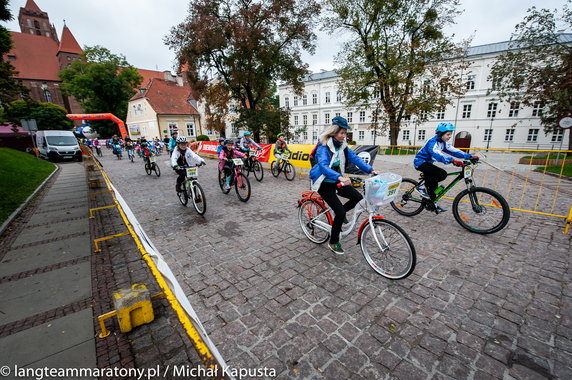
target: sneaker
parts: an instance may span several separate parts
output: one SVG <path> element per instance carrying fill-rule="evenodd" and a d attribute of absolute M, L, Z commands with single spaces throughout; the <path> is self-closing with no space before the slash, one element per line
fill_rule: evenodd
<path fill-rule="evenodd" d="M 448 210 L 444 209 L 437 205 L 435 205 L 435 210 L 437 214 L 443 213 L 447 211 Z"/>
<path fill-rule="evenodd" d="M 182 191 L 181 186 L 180 184 L 176 184 L 176 191 L 177 193 L 181 193 Z"/>
<path fill-rule="evenodd" d="M 425 186 L 423 185 L 419 186 L 416 189 L 422 197 L 429 199 L 431 199 L 431 198 L 428 193 Z"/>
<path fill-rule="evenodd" d="M 225 183 L 223 187 L 225 191 L 230 189 L 230 185 Z"/>
<path fill-rule="evenodd" d="M 344 253 L 344 251 L 340 243 L 338 242 L 339 243 L 329 244 L 328 245 L 329 249 L 335 253 L 339 255 L 345 254 Z"/>
<path fill-rule="evenodd" d="M 349 222 L 350 221 L 346 218 L 348 217 L 344 217 L 343 225 L 344 224 L 348 224 Z"/>

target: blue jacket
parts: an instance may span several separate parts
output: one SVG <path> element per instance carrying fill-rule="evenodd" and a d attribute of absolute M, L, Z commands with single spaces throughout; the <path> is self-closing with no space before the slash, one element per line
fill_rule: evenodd
<path fill-rule="evenodd" d="M 310 177 L 313 183 L 315 182 L 323 175 L 330 180 L 337 181 L 339 177 L 345 173 L 345 167 L 340 167 L 342 172 L 341 174 L 330 168 L 330 162 L 334 153 L 328 147 L 320 144 L 317 149 L 315 154 L 317 163 L 310 171 Z M 351 162 L 366 173 L 370 173 L 373 170 L 371 166 L 367 164 L 362 160 L 348 147 L 346 150 L 347 161 Z M 346 146 L 345 143 L 341 149 Z"/>
<path fill-rule="evenodd" d="M 175 140 L 172 136 L 169 141 L 169 145 L 168 143 L 169 149 L 173 150 L 177 147 L 176 138 Z"/>
<path fill-rule="evenodd" d="M 437 134 L 433 138 L 429 139 L 417 153 L 414 160 L 414 165 L 416 169 L 422 164 L 426 162 L 432 163 L 438 161 L 448 165 L 454 160 L 452 157 L 446 156 L 443 153 L 462 159 L 470 159 L 472 155 L 465 153 L 449 144 L 448 142 L 444 142 Z"/>

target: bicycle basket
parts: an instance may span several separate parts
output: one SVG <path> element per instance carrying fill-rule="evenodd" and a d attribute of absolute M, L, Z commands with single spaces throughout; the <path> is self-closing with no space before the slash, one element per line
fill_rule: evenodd
<path fill-rule="evenodd" d="M 396 196 L 399 190 L 402 179 L 400 175 L 392 173 L 383 173 L 373 177 L 369 178 L 365 180 L 365 196 L 368 202 L 376 206 L 380 206 L 391 202 Z"/>

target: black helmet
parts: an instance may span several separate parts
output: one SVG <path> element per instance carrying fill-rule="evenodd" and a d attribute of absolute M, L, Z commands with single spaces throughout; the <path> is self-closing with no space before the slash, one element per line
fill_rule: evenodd
<path fill-rule="evenodd" d="M 234 144 L 234 141 L 231 139 L 225 139 L 224 142 L 225 145 L 230 144 Z"/>
<path fill-rule="evenodd" d="M 143 148 L 146 148 L 148 146 L 146 142 L 143 142 L 139 145 Z"/>

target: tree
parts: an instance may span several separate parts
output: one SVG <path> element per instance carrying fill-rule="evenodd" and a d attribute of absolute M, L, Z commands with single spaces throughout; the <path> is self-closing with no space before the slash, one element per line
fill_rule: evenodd
<path fill-rule="evenodd" d="M 391 144 L 396 145 L 401 123 L 405 116 L 416 116 L 419 121 L 426 121 L 431 113 L 451 103 L 453 97 L 463 93 L 462 79 L 459 73 L 470 64 L 462 58 L 469 41 L 457 46 L 442 32 L 445 26 L 454 22 L 454 17 L 460 13 L 457 9 L 459 0 L 325 0 L 330 15 L 325 18 L 324 29 L 331 33 L 348 32 L 352 39 L 345 44 L 335 60 L 340 67 L 337 71 L 340 78 L 339 87 L 345 103 L 350 107 L 373 109 L 374 128 L 384 131 L 388 128 Z"/>
<path fill-rule="evenodd" d="M 61 87 L 64 93 L 75 96 L 86 113 L 111 113 L 123 120 L 126 120 L 129 99 L 136 93 L 136 89 L 143 79 L 134 67 L 128 64 L 124 56 L 112 54 L 108 49 L 100 46 L 85 47 L 82 59 L 75 61 L 59 73 L 62 82 Z M 91 121 L 91 125 L 102 135 L 106 136 L 116 133 L 117 129 L 116 125 L 109 120 Z"/>
<path fill-rule="evenodd" d="M 4 60 L 5 55 L 12 49 L 12 42 L 9 31 L 4 27 L 0 25 L 0 106 L 16 99 L 23 94 L 24 95 L 28 94 L 29 90 L 15 78 L 17 72 L 8 60 Z M 0 21 L 9 21 L 13 19 L 12 15 L 8 7 L 9 0 L 0 0 Z"/>
<path fill-rule="evenodd" d="M 546 133 L 558 131 L 558 120 L 564 116 L 572 115 L 572 44 L 561 33 L 566 31 L 570 32 L 572 25 L 572 11 L 570 7 L 572 1 L 568 0 L 560 16 L 557 10 L 552 11 L 545 9 L 530 8 L 524 20 L 516 26 L 515 31 L 511 36 L 510 50 L 497 58 L 493 64 L 489 78 L 495 84 L 494 89 L 490 91 L 496 93 L 500 99 L 513 103 L 518 103 L 531 107 L 537 102 L 544 105 L 541 116 L 541 122 Z M 572 149 L 572 133 L 569 133 L 568 149 Z"/>
<path fill-rule="evenodd" d="M 231 99 L 230 94 L 225 84 L 219 81 L 216 81 L 205 88 L 202 96 L 203 96 L 205 103 L 205 115 L 206 123 L 209 128 L 219 133 L 220 136 L 225 136 L 226 122 L 229 117 L 229 113 L 231 105 Z"/>
<path fill-rule="evenodd" d="M 16 125 L 20 125 L 22 119 L 35 119 L 39 130 L 48 130 L 52 129 L 59 130 L 70 130 L 73 126 L 73 122 L 66 116 L 67 112 L 64 108 L 58 105 L 50 103 L 38 102 L 30 98 L 23 100 L 17 100 L 5 105 L 0 116 L 0 120 L 4 121 L 8 121 Z"/>
<path fill-rule="evenodd" d="M 188 68 L 188 76 L 193 89 L 202 95 L 208 87 L 217 82 L 223 83 L 231 97 L 239 102 L 241 120 L 248 123 L 248 127 L 258 139 L 264 124 L 260 120 L 268 120 L 268 111 L 261 106 L 265 99 L 272 95 L 272 84 L 279 79 L 291 83 L 297 91 L 301 91 L 303 77 L 308 74 L 307 65 L 302 62 L 300 53 L 304 50 L 314 53 L 316 36 L 311 29 L 321 8 L 315 0 L 197 0 L 190 9 L 189 14 L 185 22 L 172 29 L 171 34 L 164 39 L 169 46 L 175 50 L 180 63 Z M 257 113 L 265 114 L 260 117 Z"/>

